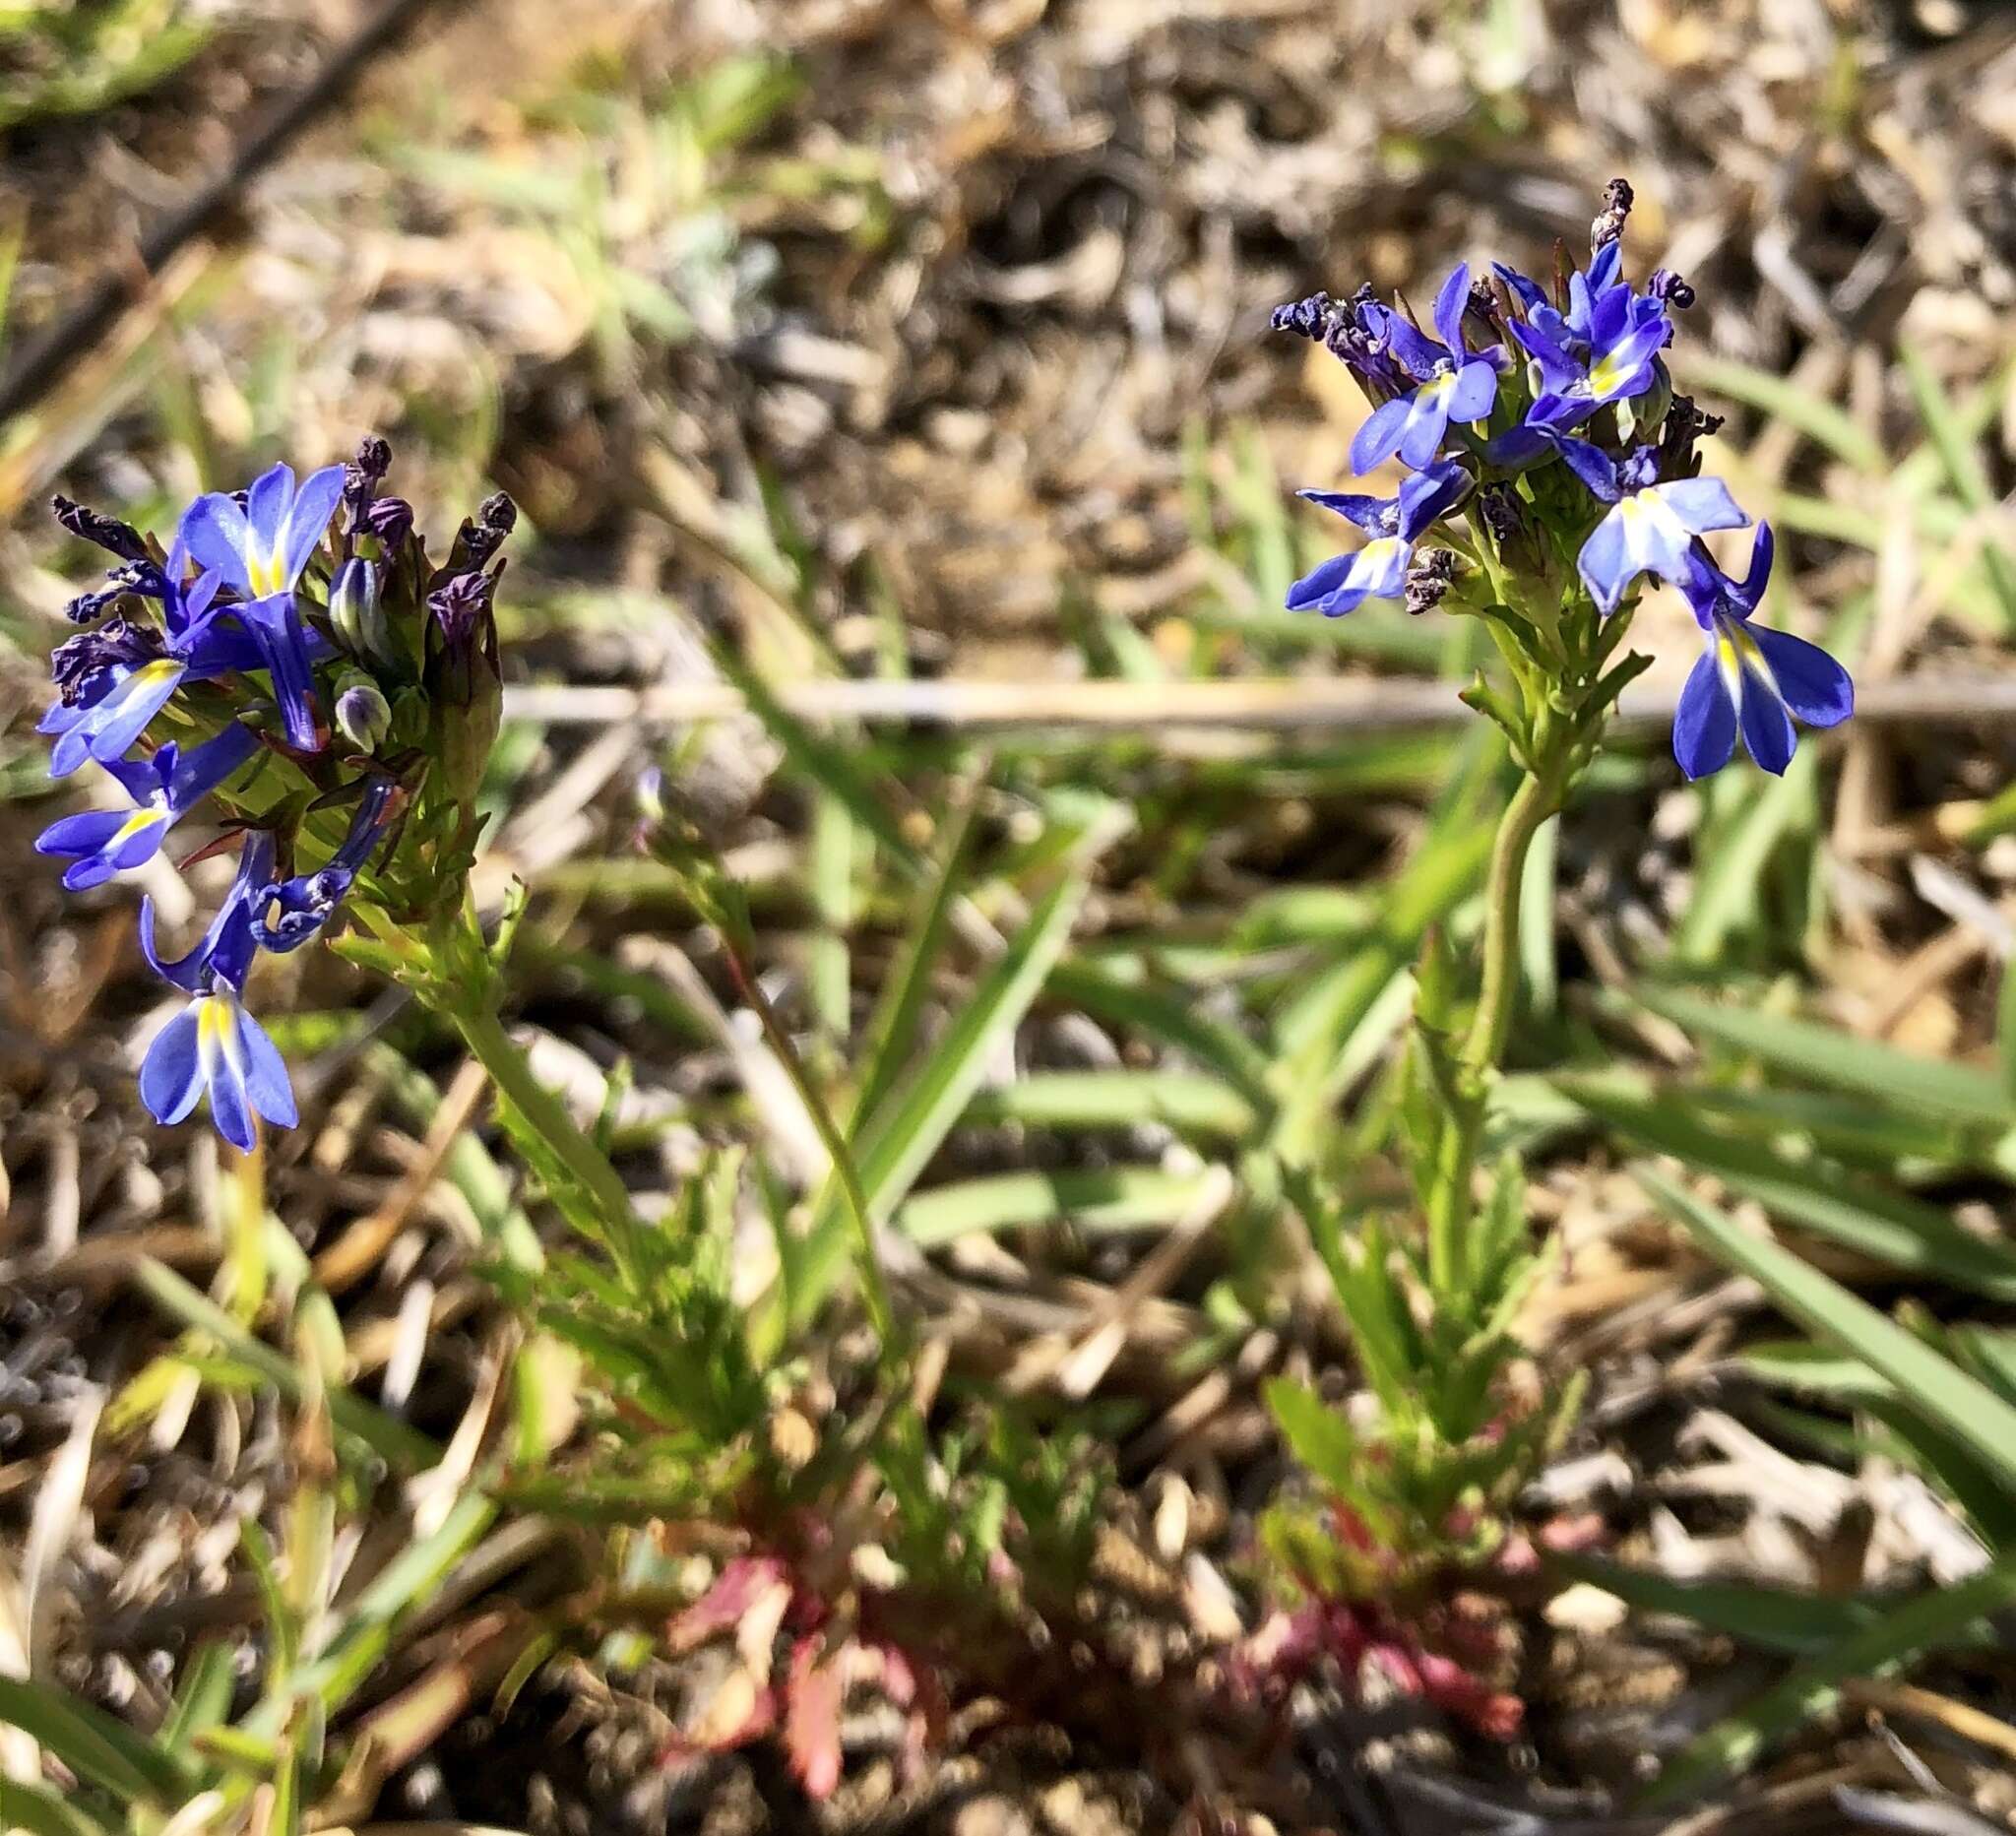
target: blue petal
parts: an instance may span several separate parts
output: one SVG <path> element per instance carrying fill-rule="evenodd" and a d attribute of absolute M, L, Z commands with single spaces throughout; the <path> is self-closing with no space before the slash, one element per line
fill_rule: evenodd
<path fill-rule="evenodd" d="M 274 1043 L 258 1022 L 240 1007 L 236 1011 L 238 1048 L 243 1068 L 243 1088 L 253 1109 L 275 1126 L 292 1127 L 298 1123 L 298 1113 L 285 1063 Z"/>
<path fill-rule="evenodd" d="M 231 1050 L 226 1050 L 220 1038 L 205 1055 L 213 1123 L 224 1140 L 241 1152 L 251 1152 L 257 1142 L 257 1128 L 244 1085 L 244 1066 L 233 1057 L 238 1043 L 235 1037 L 230 1041 Z M 221 995 L 209 997 L 212 1001 L 229 998 Z M 227 1018 L 222 1026 L 233 1025 Z"/>
<path fill-rule="evenodd" d="M 184 1119 L 194 1108 L 204 1082 L 199 1046 L 198 1001 L 190 1004 L 155 1037 L 143 1060 L 139 1080 L 141 1099 L 158 1121 L 168 1125 Z"/>
<path fill-rule="evenodd" d="M 176 540 L 204 573 L 214 572 L 240 593 L 250 592 L 247 552 L 250 535 L 245 513 L 230 496 L 213 492 L 194 501 L 182 518 Z"/>
<path fill-rule="evenodd" d="M 1622 505 L 1611 508 L 1586 540 L 1578 556 L 1578 570 L 1599 608 L 1606 614 L 1614 611 L 1624 591 L 1638 571 L 1630 559 L 1622 518 Z"/>
<path fill-rule="evenodd" d="M 37 721 L 35 730 L 42 735 L 60 734 L 67 731 L 86 719 L 90 711 L 87 706 L 59 701 L 50 706 Z"/>
<path fill-rule="evenodd" d="M 1398 449 L 1411 412 L 1412 397 L 1404 397 L 1384 404 L 1377 408 L 1354 437 L 1350 453 L 1354 474 L 1362 475 L 1371 472 L 1391 458 Z"/>
<path fill-rule="evenodd" d="M 1587 282 L 1592 293 L 1602 294 L 1615 286 L 1621 262 L 1622 245 L 1620 237 L 1608 242 L 1593 256 L 1587 275 Z"/>
<path fill-rule="evenodd" d="M 167 774 L 166 794 L 168 809 L 180 815 L 219 787 L 258 751 L 259 741 L 250 729 L 234 722 L 218 734 L 170 760 Z"/>
<path fill-rule="evenodd" d="M 1599 501 L 1614 503 L 1618 496 L 1614 465 L 1601 449 L 1579 438 L 1557 433 L 1552 442 L 1566 466 Z"/>
<path fill-rule="evenodd" d="M 1469 494 L 1473 481 L 1470 473 L 1456 461 L 1443 461 L 1425 468 L 1403 482 L 1397 497 L 1397 535 L 1411 543 L 1430 526 L 1453 509 Z"/>
<path fill-rule="evenodd" d="M 1744 658 L 1741 666 L 1740 724 L 1745 747 L 1756 764 L 1774 775 L 1782 775 L 1794 755 L 1796 739 L 1790 714 L 1772 684 Z"/>
<path fill-rule="evenodd" d="M 54 751 L 63 752 L 67 741 L 83 736 L 84 749 L 94 758 L 107 763 L 121 759 L 153 719 L 174 695 L 186 672 L 183 664 L 164 658 L 136 667 L 91 712 L 91 719 L 63 735 Z"/>
<path fill-rule="evenodd" d="M 1856 695 L 1848 669 L 1821 648 L 1797 637 L 1758 625 L 1746 625 L 1745 630 L 1767 662 L 1786 706 L 1802 721 L 1814 728 L 1830 728 L 1852 717 Z"/>
<path fill-rule="evenodd" d="M 42 832 L 33 843 L 34 851 L 45 855 L 76 857 L 97 854 L 125 822 L 125 815 L 112 811 L 90 811 L 61 818 Z"/>
<path fill-rule="evenodd" d="M 1515 321 L 1512 328 L 1515 336 L 1539 364 L 1545 390 L 1549 392 L 1565 392 L 1584 376 L 1584 371 L 1554 340 L 1534 323 Z"/>
<path fill-rule="evenodd" d="M 1672 735 L 1673 752 L 1682 772 L 1693 781 L 1723 768 L 1732 756 L 1737 725 L 1735 708 L 1718 663 L 1716 648 L 1712 642 L 1690 673 L 1678 700 Z"/>
<path fill-rule="evenodd" d="M 1522 273 L 1502 263 L 1493 261 L 1492 267 L 1496 275 L 1530 312 L 1547 307 L 1548 303 L 1546 296 L 1541 285 Z"/>
<path fill-rule="evenodd" d="M 1296 495 L 1342 516 L 1368 533 L 1379 533 L 1391 506 L 1389 500 L 1372 495 L 1302 489 Z"/>
<path fill-rule="evenodd" d="M 1745 580 L 1739 588 L 1732 587 L 1728 595 L 1746 614 L 1754 611 L 1764 596 L 1772 570 L 1775 551 L 1775 539 L 1768 522 L 1759 522 L 1752 544 L 1751 559 Z"/>
<path fill-rule="evenodd" d="M 1484 456 L 1490 464 L 1510 468 L 1524 467 L 1551 450 L 1551 443 L 1542 431 L 1523 421 L 1492 439 L 1484 449 Z"/>
<path fill-rule="evenodd" d="M 300 752 L 322 751 L 328 740 L 314 702 L 313 675 L 306 631 L 290 591 L 240 606 L 237 613 L 259 645 L 281 713 L 286 742 Z"/>
<path fill-rule="evenodd" d="M 1649 488 L 1691 534 L 1699 535 L 1713 531 L 1746 526 L 1751 519 L 1735 503 L 1724 481 L 1718 478 L 1702 477 L 1678 480 L 1654 485 Z"/>
<path fill-rule="evenodd" d="M 1464 349 L 1462 319 L 1470 289 L 1470 271 L 1467 264 L 1460 263 L 1452 272 L 1437 294 L 1432 311 L 1432 320 L 1442 342 L 1453 355 L 1460 355 Z"/>
<path fill-rule="evenodd" d="M 1497 373 L 1489 362 L 1480 359 L 1465 364 L 1458 373 L 1447 400 L 1448 418 L 1463 424 L 1483 419 L 1490 412 L 1496 393 Z"/>
<path fill-rule="evenodd" d="M 1634 329 L 1606 348 L 1590 366 L 1590 397 L 1596 404 L 1606 404 L 1642 393 L 1655 381 L 1654 362 L 1667 338 L 1664 322 L 1652 322 Z"/>
<path fill-rule="evenodd" d="M 1387 335 L 1393 353 L 1418 380 L 1424 381 L 1431 377 L 1440 361 L 1452 360 L 1453 353 L 1440 344 L 1426 337 L 1402 313 L 1388 313 L 1386 323 Z"/>
<path fill-rule="evenodd" d="M 325 533 L 343 494 L 346 469 L 338 465 L 318 471 L 302 482 L 288 513 L 281 552 L 282 581 L 289 588 L 296 583 Z"/>
<path fill-rule="evenodd" d="M 247 493 L 246 518 L 250 533 L 249 555 L 274 559 L 281 553 L 288 512 L 295 495 L 292 470 L 283 462 L 275 465 L 253 482 Z M 273 585 L 263 589 L 270 593 L 277 590 Z"/>
<path fill-rule="evenodd" d="M 1438 381 L 1416 392 L 1399 446 L 1399 455 L 1404 464 L 1417 471 L 1423 469 L 1433 461 L 1440 447 L 1449 419 L 1449 393 Z"/>
<path fill-rule="evenodd" d="M 1328 558 L 1292 586 L 1286 600 L 1286 608 L 1290 610 L 1309 609 L 1343 585 L 1355 559 L 1354 553 L 1342 553 Z"/>

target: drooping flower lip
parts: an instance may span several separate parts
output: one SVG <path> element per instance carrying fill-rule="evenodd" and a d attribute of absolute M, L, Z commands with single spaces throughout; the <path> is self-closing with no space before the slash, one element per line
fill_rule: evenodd
<path fill-rule="evenodd" d="M 1732 756 L 1738 735 L 1755 764 L 1770 773 L 1783 774 L 1797 747 L 1794 718 L 1811 728 L 1827 728 L 1851 718 L 1856 700 L 1849 671 L 1821 648 L 1802 639 L 1751 622 L 1770 576 L 1774 547 L 1769 525 L 1759 526 L 1746 578 L 1739 584 L 1724 574 L 1697 542 L 1690 574 L 1680 587 L 1703 631 L 1704 649 L 1681 691 L 1673 728 L 1673 754 L 1688 779 L 1698 779 L 1722 768 Z"/>
<path fill-rule="evenodd" d="M 211 493 L 197 499 L 184 515 L 176 539 L 202 571 L 215 573 L 247 601 L 256 601 L 292 593 L 325 533 L 344 492 L 345 468 L 325 467 L 296 486 L 292 469 L 280 463 L 261 475 L 250 488 L 242 507 L 228 494 Z"/>

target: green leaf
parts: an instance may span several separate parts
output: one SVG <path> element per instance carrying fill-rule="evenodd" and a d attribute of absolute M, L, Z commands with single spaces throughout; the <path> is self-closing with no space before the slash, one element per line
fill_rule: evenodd
<path fill-rule="evenodd" d="M 169 1713 L 159 1733 L 158 1743 L 171 1754 L 187 1753 L 200 1736 L 222 1723 L 229 1713 L 235 1684 L 235 1665 L 231 1647 L 220 1639 L 203 1643 L 189 1660 Z"/>
<path fill-rule="evenodd" d="M 1759 1201 L 1770 1213 L 1900 1269 L 2006 1300 L 2016 1300 L 2016 1250 L 1959 1228 L 1946 1213 L 1821 1165 L 1791 1163 L 1762 1144 L 1742 1141 L 1699 1126 L 1689 1116 L 1689 1092 L 1649 1088 L 1641 1096 L 1605 1081 L 1569 1077 L 1556 1080 L 1560 1089 L 1613 1128 Z"/>
<path fill-rule="evenodd" d="M 1666 1767 L 1644 1803 L 1651 1807 L 1697 1803 L 1710 1785 L 1748 1767 L 1769 1743 L 1836 1706 L 1844 1680 L 1883 1675 L 1928 1651 L 1966 1637 L 1983 1619 L 2016 1602 L 2016 1559 L 2004 1560 L 1956 1585 L 1920 1595 L 1844 1638 L 1823 1655 L 1800 1666 L 1741 1711 L 1707 1731 Z"/>
<path fill-rule="evenodd" d="M 151 1801 L 171 1804 L 195 1787 L 196 1773 L 184 1760 L 158 1747 L 97 1707 L 52 1685 L 0 1676 L 0 1722 L 22 1730 L 64 1763 L 79 1779 L 126 1804 Z"/>
<path fill-rule="evenodd" d="M 977 1122 L 1011 1121 L 1057 1129 L 1106 1129 L 1160 1123 L 1181 1132 L 1242 1137 L 1253 1131 L 1256 1120 L 1252 1106 L 1214 1077 L 1178 1072 L 1115 1070 L 1035 1073 L 1003 1088 L 977 1093 L 969 1108 L 969 1117 Z"/>
<path fill-rule="evenodd" d="M 1970 1449 L 2010 1488 L 2016 1491 L 2016 1409 L 1944 1356 L 1777 1243 L 1752 1235 L 1647 1165 L 1633 1166 L 1634 1176 L 1655 1202 L 1703 1240 L 1722 1259 L 1758 1282 L 1786 1313 L 1819 1337 L 1858 1357 L 1895 1385 L 1903 1405 Z"/>
<path fill-rule="evenodd" d="M 1214 1174 L 1173 1172 L 1151 1168 L 1119 1167 L 1096 1170 L 1016 1172 L 956 1182 L 914 1195 L 900 1208 L 895 1223 L 909 1237 L 928 1247 L 966 1235 L 1061 1223 L 1095 1234 L 1171 1226 L 1197 1207 Z"/>
<path fill-rule="evenodd" d="M 113 1836 L 109 1828 L 40 1784 L 13 1781 L 0 1774 L 0 1830 L 26 1830 L 30 1836 Z"/>
<path fill-rule="evenodd" d="M 923 1065 L 869 1117 L 855 1144 L 861 1185 L 874 1221 L 887 1223 L 955 1125 L 979 1085 L 995 1041 L 1022 1022 L 1064 947 L 1089 886 L 1083 872 L 1066 873 L 1040 902 L 999 960 L 992 964 Z M 792 1298 L 792 1326 L 803 1327 L 821 1302 L 846 1252 L 850 1227 L 838 1181 L 830 1181 L 806 1239 L 798 1284 Z"/>
<path fill-rule="evenodd" d="M 1715 1579 L 1677 1579 L 1659 1572 L 1583 1554 L 1551 1553 L 1544 1559 L 1549 1570 L 1573 1581 L 1591 1584 L 1648 1614 L 1677 1615 L 1750 1645 L 1791 1656 L 1822 1654 L 1882 1617 L 1882 1604 L 1817 1595 L 1804 1591 Z"/>
<path fill-rule="evenodd" d="M 1688 1031 L 1828 1087 L 1855 1092 L 1946 1121 L 2008 1126 L 2016 1117 L 1997 1078 L 1963 1065 L 1928 1059 L 1820 1024 L 1721 1004 L 1675 989 L 1640 985 L 1632 994 L 1640 1004 Z"/>

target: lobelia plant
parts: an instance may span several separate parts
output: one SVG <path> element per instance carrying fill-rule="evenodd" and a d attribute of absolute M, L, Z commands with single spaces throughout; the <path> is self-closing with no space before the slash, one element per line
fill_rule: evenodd
<path fill-rule="evenodd" d="M 1321 344 L 1344 362 L 1373 407 L 1350 450 L 1360 474 L 1397 458 L 1407 473 L 1392 498 L 1313 489 L 1301 494 L 1356 524 L 1371 539 L 1295 582 L 1287 604 L 1336 617 L 1372 602 L 1473 615 L 1484 621 L 1505 667 L 1502 681 L 1480 674 L 1462 697 L 1502 728 L 1521 779 L 1494 838 L 1473 991 L 1441 937 L 1423 955 L 1394 1118 L 1425 1242 L 1371 1216 L 1349 1237 L 1339 1218 L 1351 1177 L 1291 1185 L 1328 1266 L 1371 1393 L 1364 1413 L 1339 1414 L 1305 1385 L 1275 1384 L 1269 1401 L 1318 1496 L 1277 1503 L 1262 1530 L 1267 1563 L 1283 1605 L 1247 1647 L 1244 1673 L 1263 1690 L 1329 1657 L 1352 1674 L 1371 1655 L 1398 1685 L 1501 1738 L 1519 1726 L 1518 1700 L 1494 1684 L 1489 1627 L 1453 1620 L 1445 1603 L 1457 1587 L 1508 1582 L 1532 1563 L 1532 1548 L 1509 1522 L 1516 1496 L 1573 1412 L 1575 1384 L 1544 1401 L 1512 1329 L 1542 1265 L 1526 1225 L 1517 1166 L 1500 1166 L 1485 1205 L 1476 1191 L 1492 1088 L 1515 1015 L 1521 888 L 1532 844 L 1596 754 L 1619 694 L 1652 661 L 1622 648 L 1645 581 L 1672 584 L 1694 613 L 1704 644 L 1679 697 L 1671 747 L 1690 780 L 1728 765 L 1739 739 L 1758 766 L 1782 774 L 1796 749 L 1795 720 L 1823 728 L 1849 718 L 1854 688 L 1840 664 L 1809 642 L 1753 622 L 1773 564 L 1772 533 L 1759 525 L 1742 581 L 1723 572 L 1702 538 L 1749 524 L 1723 481 L 1701 475 L 1700 439 L 1721 424 L 1673 390 L 1662 357 L 1693 289 L 1665 270 L 1635 288 L 1621 270 L 1630 186 L 1607 187 L 1585 268 L 1558 252 L 1553 291 L 1501 263 L 1479 282 L 1460 264 L 1437 292 L 1430 334 L 1364 288 L 1346 301 L 1321 293 L 1278 309 L 1274 326 Z"/>
<path fill-rule="evenodd" d="M 526 1664 L 560 1642 L 657 1623 L 670 1652 L 731 1641 L 740 1663 L 665 1750 L 667 1765 L 778 1735 L 807 1792 L 824 1797 L 841 1778 L 841 1712 L 851 1687 L 870 1682 L 908 1715 L 907 1758 L 944 1723 L 952 1675 L 1040 1715 L 1070 1717 L 1087 1681 L 1078 1613 L 1104 1479 L 1074 1436 L 1037 1433 L 999 1411 L 954 1407 L 930 1424 L 908 1335 L 896 1318 L 850 1148 L 761 986 L 741 894 L 649 793 L 638 843 L 677 865 L 824 1139 L 855 1225 L 855 1272 L 876 1354 L 866 1370 L 838 1360 L 820 1386 L 793 1307 L 751 1305 L 734 1284 L 736 1223 L 752 1205 L 768 1213 L 787 1256 L 794 1238 L 779 1175 L 756 1157 L 721 1156 L 690 1180 L 668 1218 L 640 1219 L 606 1143 L 541 1084 L 498 1016 L 525 889 L 486 918 L 471 896 L 477 790 L 498 727 L 502 689 L 492 601 L 515 513 L 501 494 L 462 526 L 443 564 L 430 560 L 407 502 L 381 493 L 390 452 L 368 439 L 353 463 L 296 478 L 279 465 L 238 495 L 208 494 L 187 508 L 166 550 L 128 526 L 58 499 L 63 525 L 117 557 L 107 583 L 72 604 L 83 630 L 55 653 L 56 702 L 42 721 L 58 778 L 94 761 L 135 806 L 60 819 L 37 842 L 81 891 L 151 861 L 176 824 L 205 807 L 222 833 L 191 858 L 235 848 L 238 870 L 200 940 L 180 957 L 164 952 L 151 901 L 138 920 L 146 960 L 190 1000 L 148 1045 L 139 1080 L 145 1106 L 163 1124 L 184 1120 L 206 1096 L 219 1134 L 243 1153 L 297 1114 L 285 1063 L 244 1002 L 257 961 L 327 936 L 340 913 L 355 925 L 334 948 L 402 983 L 460 1036 L 497 1087 L 502 1122 L 578 1245 L 506 1258 L 491 1277 L 540 1342 L 578 1357 L 581 1429 L 566 1448 L 545 1447 L 531 1406 L 517 1457 L 481 1475 L 490 1494 L 604 1531 L 589 1557 L 602 1576 L 556 1620 L 519 1628 Z M 807 1388 L 842 1391 L 827 1407 L 807 1406 Z M 707 1577 L 682 1564 L 698 1552 L 716 1562 Z"/>

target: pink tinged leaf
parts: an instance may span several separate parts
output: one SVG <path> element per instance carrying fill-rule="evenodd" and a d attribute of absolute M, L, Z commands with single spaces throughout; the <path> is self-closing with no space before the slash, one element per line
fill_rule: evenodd
<path fill-rule="evenodd" d="M 792 1651 L 788 1684 L 784 1739 L 791 1769 L 808 1796 L 818 1802 L 830 1796 L 839 1784 L 842 1766 L 840 1719 L 845 1687 L 844 1668 L 839 1658 L 822 1664 L 823 1639 L 807 1638 L 799 1641 Z"/>
<path fill-rule="evenodd" d="M 1517 1736 L 1523 1723 L 1524 1705 L 1517 1696 L 1492 1689 L 1451 1658 L 1423 1650 L 1415 1661 L 1423 1695 L 1439 1707 L 1492 1739 L 1508 1741 Z"/>
<path fill-rule="evenodd" d="M 672 1618 L 667 1627 L 667 1646 L 671 1655 L 680 1655 L 738 1625 L 770 1589 L 783 1585 L 788 1599 L 790 1586 L 783 1562 L 771 1557 L 739 1557 L 729 1560 L 707 1593 Z"/>

